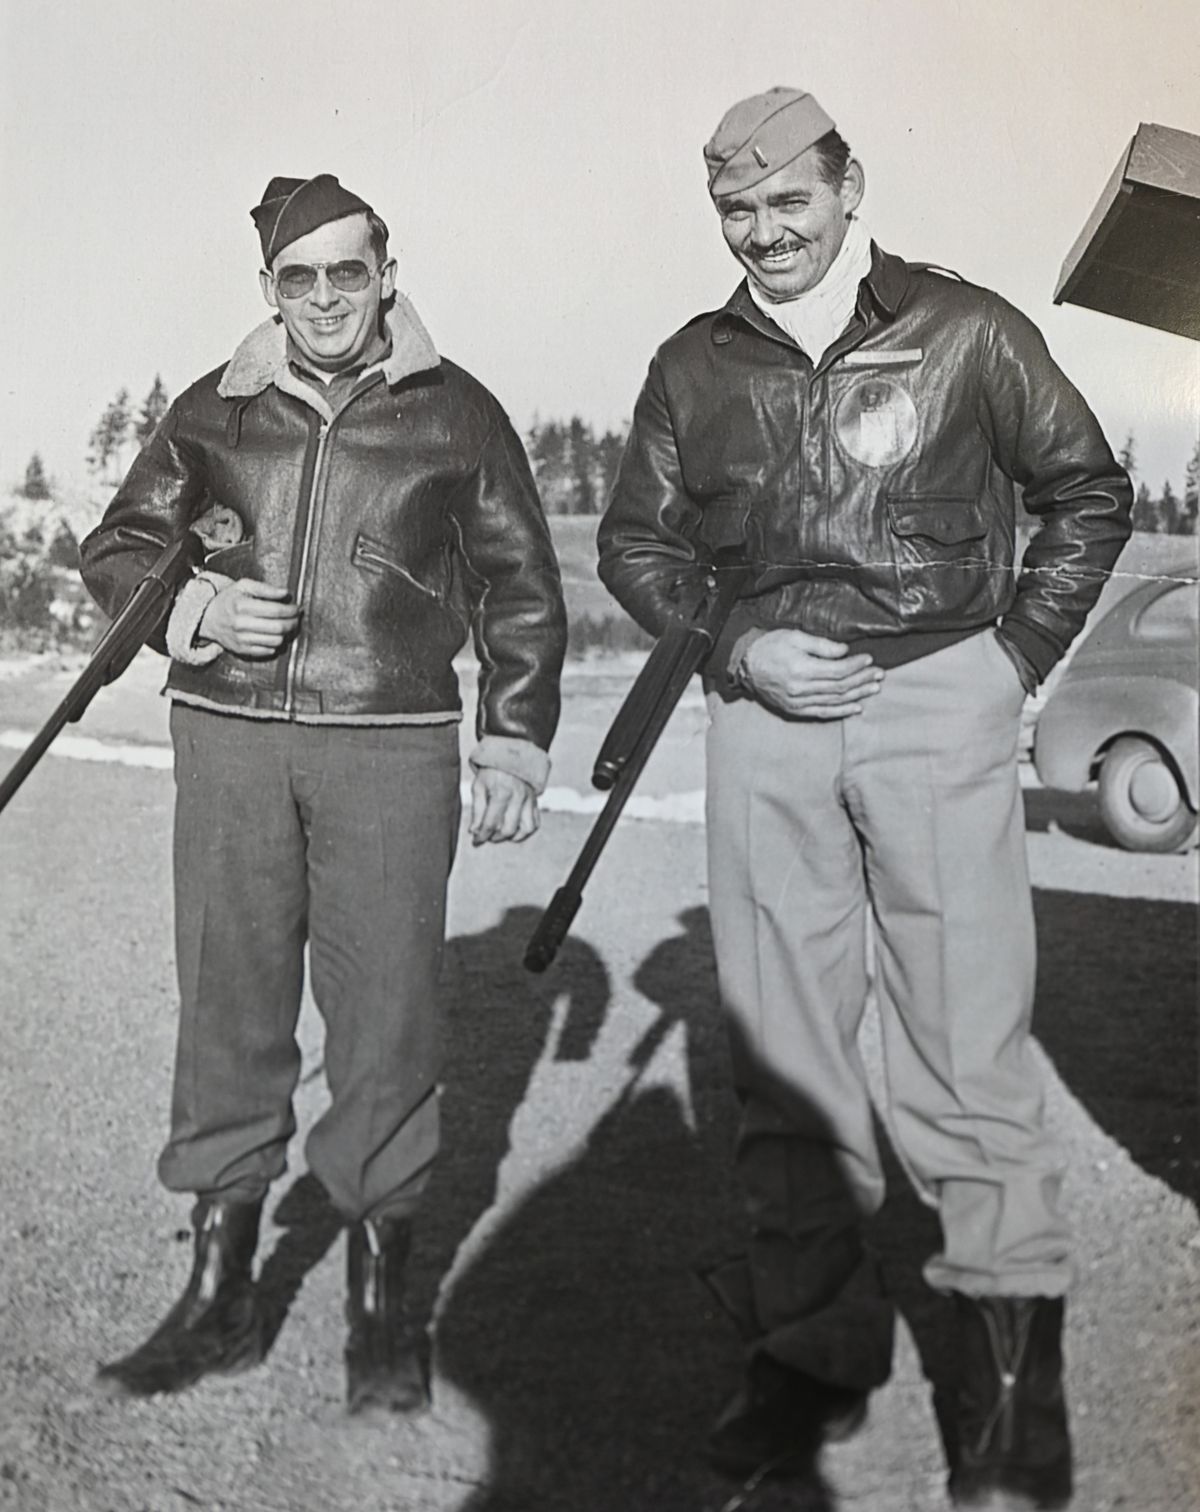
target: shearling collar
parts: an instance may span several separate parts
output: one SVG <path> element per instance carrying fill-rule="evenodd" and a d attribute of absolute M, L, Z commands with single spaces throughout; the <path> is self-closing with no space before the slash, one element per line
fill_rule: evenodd
<path fill-rule="evenodd" d="M 248 398 L 261 392 L 272 384 L 281 373 L 287 371 L 286 332 L 278 317 L 272 317 L 255 328 L 240 344 L 225 369 L 218 384 L 218 393 L 223 399 Z M 398 293 L 385 319 L 385 328 L 391 340 L 391 351 L 381 367 L 387 383 L 392 386 L 409 376 L 438 367 L 441 359 L 427 331 L 410 301 Z"/>

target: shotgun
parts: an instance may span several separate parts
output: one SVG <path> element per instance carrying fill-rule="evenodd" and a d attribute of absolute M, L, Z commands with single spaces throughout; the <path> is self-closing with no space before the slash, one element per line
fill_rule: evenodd
<path fill-rule="evenodd" d="M 97 692 L 124 672 L 136 654 L 166 617 L 177 589 L 204 557 L 204 543 L 194 532 L 186 531 L 161 552 L 99 641 L 86 667 L 45 724 L 0 782 L 0 813 L 6 806 L 65 725 L 80 718 Z"/>
<path fill-rule="evenodd" d="M 524 966 L 538 974 L 550 965 L 568 932 L 583 899 L 583 889 L 653 749 L 693 674 L 704 667 L 736 601 L 753 578 L 754 570 L 739 547 L 718 551 L 698 592 L 682 605 L 657 641 L 609 729 L 593 766 L 592 785 L 609 794 L 565 883 L 555 892 L 525 950 Z"/>

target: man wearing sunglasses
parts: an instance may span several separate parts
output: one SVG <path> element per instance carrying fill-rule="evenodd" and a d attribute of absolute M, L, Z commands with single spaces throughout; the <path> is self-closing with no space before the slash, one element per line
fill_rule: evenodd
<path fill-rule="evenodd" d="M 266 1188 L 284 1171 L 300 1059 L 295 1040 L 306 946 L 314 998 L 325 1022 L 329 1107 L 307 1137 L 307 1163 L 347 1222 L 348 1407 L 418 1410 L 429 1398 L 420 1342 L 401 1307 L 411 1220 L 437 1152 L 439 1047 L 436 984 L 444 937 L 445 894 L 460 818 L 457 726 L 462 710 L 452 659 L 472 635 L 480 666 L 470 825 L 474 843 L 522 841 L 535 831 L 557 716 L 565 620 L 556 560 L 523 448 L 494 396 L 436 350 L 411 304 L 397 293 L 384 222 L 329 174 L 305 180 L 274 178 L 252 213 L 263 251 L 262 294 L 277 314 L 173 404 L 82 549 L 83 578 L 103 608 L 114 613 L 167 540 L 199 526 L 214 503 L 239 529 L 179 591 L 164 632 L 176 767 L 175 909 L 181 1012 L 170 1134 L 158 1171 L 169 1190 L 194 1193 L 194 1269 L 183 1296 L 142 1346 L 100 1371 L 114 1392 L 147 1396 L 256 1363 L 265 1353 L 265 1322 L 251 1271 Z"/>

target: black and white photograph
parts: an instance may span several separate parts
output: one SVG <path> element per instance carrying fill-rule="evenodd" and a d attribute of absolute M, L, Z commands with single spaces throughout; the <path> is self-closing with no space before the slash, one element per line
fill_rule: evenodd
<path fill-rule="evenodd" d="M 1190 1512 L 1200 1499 L 1200 24 L 1194 0 L 444 0 L 0 0 L 0 250 L 7 300 L 0 461 L 0 1510 L 45 1512 Z"/>

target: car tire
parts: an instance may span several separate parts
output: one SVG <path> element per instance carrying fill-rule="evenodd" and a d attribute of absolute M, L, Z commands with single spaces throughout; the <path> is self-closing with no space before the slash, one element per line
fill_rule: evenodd
<path fill-rule="evenodd" d="M 1118 844 L 1131 851 L 1162 853 L 1179 850 L 1190 839 L 1197 824 L 1197 814 L 1190 808 L 1177 776 L 1160 749 L 1147 739 L 1128 736 L 1119 738 L 1103 756 L 1099 777 L 1099 805 L 1105 825 Z"/>

